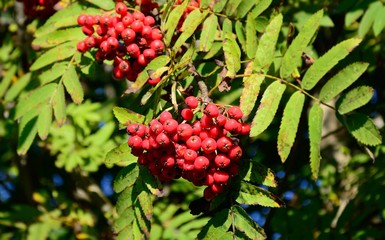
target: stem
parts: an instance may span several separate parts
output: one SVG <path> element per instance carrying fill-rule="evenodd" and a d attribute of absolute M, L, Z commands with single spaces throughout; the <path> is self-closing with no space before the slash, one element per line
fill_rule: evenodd
<path fill-rule="evenodd" d="M 201 92 L 201 97 L 203 102 L 210 102 L 212 101 L 208 94 L 209 94 L 207 86 L 203 80 L 199 79 L 197 83 L 198 83 L 199 88 Z"/>

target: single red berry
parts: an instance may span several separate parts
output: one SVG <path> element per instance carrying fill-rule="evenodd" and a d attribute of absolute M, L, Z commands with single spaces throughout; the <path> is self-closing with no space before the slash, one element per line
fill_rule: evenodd
<path fill-rule="evenodd" d="M 94 37 L 90 36 L 88 37 L 84 40 L 84 42 L 87 46 L 87 48 L 91 48 L 95 46 L 96 42 Z"/>
<path fill-rule="evenodd" d="M 216 194 L 218 194 L 224 191 L 225 187 L 226 186 L 221 183 L 215 183 L 212 185 L 211 186 L 212 191 Z"/>
<path fill-rule="evenodd" d="M 136 33 L 131 29 L 125 28 L 127 29 L 125 29 L 121 32 L 121 36 L 123 40 L 125 43 L 129 43 L 134 41 L 136 36 Z"/>
<path fill-rule="evenodd" d="M 201 140 L 199 136 L 191 136 L 186 142 L 187 147 L 193 150 L 199 150 L 201 146 L 202 141 Z"/>
<path fill-rule="evenodd" d="M 192 127 L 188 124 L 183 123 L 181 124 L 177 127 L 177 131 L 178 135 L 183 139 L 186 140 L 191 136 L 193 131 Z"/>
<path fill-rule="evenodd" d="M 149 61 L 155 58 L 156 54 L 155 56 L 155 51 L 151 49 L 146 49 L 144 50 L 143 51 L 143 56 L 147 59 L 145 60 Z"/>
<path fill-rule="evenodd" d="M 107 40 L 108 45 L 111 50 L 115 50 L 119 45 L 119 44 L 118 40 L 114 37 L 109 37 Z"/>
<path fill-rule="evenodd" d="M 199 135 L 199 134 L 201 131 L 202 130 L 200 121 L 199 120 L 195 120 L 193 124 L 192 125 L 193 131 L 193 135 Z"/>
<path fill-rule="evenodd" d="M 207 130 L 201 130 L 199 134 L 199 138 L 200 137 L 202 141 L 210 137 L 209 131 Z"/>
<path fill-rule="evenodd" d="M 244 135 L 248 135 L 250 132 L 250 125 L 246 123 L 242 123 L 242 125 L 241 132 L 238 134 Z"/>
<path fill-rule="evenodd" d="M 238 162 L 242 156 L 243 152 L 241 147 L 237 145 L 235 145 L 231 147 L 228 153 L 230 159 L 236 162 Z"/>
<path fill-rule="evenodd" d="M 142 144 L 142 148 L 148 150 L 150 149 L 150 144 L 148 139 L 143 139 Z"/>
<path fill-rule="evenodd" d="M 162 156 L 161 158 L 161 162 L 162 162 L 164 167 L 169 168 L 175 167 L 174 166 L 176 161 L 174 157 L 170 155 L 165 155 L 167 156 Z"/>
<path fill-rule="evenodd" d="M 119 35 L 117 31 L 116 32 L 115 28 L 109 28 L 107 31 L 106 36 L 108 37 L 112 37 L 116 39 L 120 36 Z"/>
<path fill-rule="evenodd" d="M 155 19 L 151 16 L 146 16 L 143 21 L 144 25 L 149 26 L 151 26 L 155 24 Z"/>
<path fill-rule="evenodd" d="M 161 134 L 160 132 L 158 136 L 157 134 L 156 140 L 158 144 L 162 146 L 167 145 L 170 143 L 170 139 L 165 133 L 161 132 Z"/>
<path fill-rule="evenodd" d="M 134 58 L 138 58 L 140 54 L 140 50 L 137 44 L 133 43 L 129 45 L 126 48 L 127 51 L 130 56 Z"/>
<path fill-rule="evenodd" d="M 114 78 L 117 78 L 115 79 L 120 80 L 124 78 L 125 76 L 125 72 L 122 71 L 122 69 L 121 71 L 119 67 L 115 67 L 113 70 L 113 74 Z"/>
<path fill-rule="evenodd" d="M 242 118 L 243 117 L 243 113 L 240 108 L 236 106 L 231 106 L 233 107 L 230 107 L 227 111 L 229 117 L 233 119 L 238 120 Z"/>
<path fill-rule="evenodd" d="M 161 78 L 159 77 L 157 78 L 152 78 L 154 79 L 149 78 L 147 81 L 147 82 L 150 86 L 154 86 L 160 82 L 161 80 Z"/>
<path fill-rule="evenodd" d="M 108 28 L 109 25 L 111 21 L 111 18 L 107 16 L 104 16 L 100 18 L 100 26 L 102 26 Z"/>
<path fill-rule="evenodd" d="M 116 32 L 119 34 L 121 34 L 126 28 L 122 22 L 118 22 L 114 27 Z"/>
<path fill-rule="evenodd" d="M 205 158 L 207 157 L 201 156 L 199 156 L 195 159 L 194 164 L 195 170 L 199 170 L 198 171 L 207 169 L 209 165 L 210 164 L 209 159 Z"/>
<path fill-rule="evenodd" d="M 220 126 L 224 126 L 226 123 L 227 119 L 223 114 L 219 114 L 216 118 L 217 125 Z"/>
<path fill-rule="evenodd" d="M 155 134 L 160 134 L 163 130 L 163 126 L 160 122 L 156 121 L 154 124 L 150 125 L 151 132 Z"/>
<path fill-rule="evenodd" d="M 131 13 L 127 13 L 124 17 L 122 17 L 121 21 L 125 27 L 127 27 L 131 25 L 134 21 L 135 20 L 132 15 Z"/>
<path fill-rule="evenodd" d="M 197 98 L 193 96 L 190 96 L 186 98 L 185 101 L 186 105 L 191 109 L 195 109 L 198 105 L 198 100 Z"/>
<path fill-rule="evenodd" d="M 99 36 L 103 36 L 107 34 L 108 29 L 107 27 L 99 26 L 96 28 L 96 32 Z"/>
<path fill-rule="evenodd" d="M 91 27 L 95 24 L 94 17 L 89 15 L 86 17 L 86 20 L 85 25 Z"/>
<path fill-rule="evenodd" d="M 83 26 L 84 26 L 86 22 L 87 16 L 86 14 L 80 14 L 77 19 L 77 21 L 78 25 Z"/>
<path fill-rule="evenodd" d="M 84 25 L 83 27 L 82 25 L 82 31 L 85 35 L 90 36 L 94 33 L 94 28 L 91 26 Z"/>
<path fill-rule="evenodd" d="M 132 136 L 128 139 L 128 143 L 129 147 L 134 148 L 141 148 L 142 144 L 142 138 L 141 138 L 138 136 Z"/>
<path fill-rule="evenodd" d="M 206 174 L 205 184 L 208 186 L 211 186 L 214 182 L 213 174 L 208 174 L 210 173 Z"/>
<path fill-rule="evenodd" d="M 227 172 L 221 171 L 216 171 L 215 173 L 214 171 L 213 178 L 214 176 L 214 181 L 217 183 L 227 183 L 229 179 L 229 174 Z"/>
<path fill-rule="evenodd" d="M 211 138 L 217 139 L 223 135 L 223 131 L 222 127 L 217 126 L 219 125 L 216 125 L 212 126 L 209 130 L 209 134 Z"/>
<path fill-rule="evenodd" d="M 123 60 L 119 63 L 118 67 L 121 71 L 125 73 L 129 71 L 130 71 L 130 64 L 128 60 Z"/>
<path fill-rule="evenodd" d="M 87 52 L 88 48 L 85 42 L 83 41 L 81 41 L 77 43 L 77 50 L 82 53 L 83 53 Z"/>
<path fill-rule="evenodd" d="M 161 40 L 163 37 L 163 35 L 161 31 L 159 30 L 161 29 L 154 28 L 156 29 L 152 29 L 151 39 L 154 40 Z"/>
<path fill-rule="evenodd" d="M 163 42 L 160 40 L 153 40 L 150 45 L 151 49 L 152 49 L 157 53 L 155 54 L 159 54 L 163 53 L 164 47 L 165 47 Z"/>
<path fill-rule="evenodd" d="M 223 154 L 218 154 L 215 158 L 214 160 L 217 167 L 222 168 L 226 168 L 230 163 L 230 159 L 227 155 Z"/>
<path fill-rule="evenodd" d="M 226 123 L 224 127 L 225 127 L 226 130 L 232 133 L 237 133 L 241 130 L 242 126 L 241 123 L 240 123 L 234 119 L 228 119 Z"/>
<path fill-rule="evenodd" d="M 116 13 L 121 15 L 122 16 L 126 15 L 127 13 L 127 7 L 124 3 L 120 2 L 118 2 L 115 7 L 115 9 Z"/>
<path fill-rule="evenodd" d="M 219 110 L 217 106 L 213 103 L 209 103 L 206 107 L 204 111 L 209 117 L 214 118 L 218 116 L 219 114 Z"/>
<path fill-rule="evenodd" d="M 147 39 L 151 39 L 152 35 L 152 28 L 149 26 L 145 26 L 142 28 L 141 35 L 141 36 Z"/>
<path fill-rule="evenodd" d="M 171 119 L 164 120 L 166 121 L 163 123 L 163 127 L 164 131 L 165 131 L 170 134 L 176 133 L 178 125 L 178 122 L 174 119 L 171 118 Z"/>
<path fill-rule="evenodd" d="M 146 66 L 148 63 L 147 59 L 145 58 L 143 54 L 139 54 L 137 61 L 139 64 L 139 65 L 144 66 Z"/>
<path fill-rule="evenodd" d="M 181 115 L 184 120 L 189 121 L 193 119 L 194 115 L 193 111 L 191 109 L 187 108 L 186 108 L 181 111 Z"/>
<path fill-rule="evenodd" d="M 141 33 L 143 29 L 144 26 L 142 21 L 136 20 L 131 24 L 131 29 L 137 33 Z"/>
<path fill-rule="evenodd" d="M 184 152 L 184 155 L 183 156 L 185 160 L 186 163 L 186 161 L 192 163 L 193 163 L 194 160 L 198 157 L 198 153 L 194 150 L 190 149 L 186 149 Z"/>
<path fill-rule="evenodd" d="M 134 19 L 139 21 L 143 22 L 145 18 L 145 15 L 143 13 L 139 11 L 135 11 L 132 15 L 133 15 Z"/>
<path fill-rule="evenodd" d="M 159 116 L 159 122 L 163 124 L 164 124 L 166 120 L 171 119 L 172 119 L 172 115 L 171 113 L 167 111 L 163 111 Z"/>
<path fill-rule="evenodd" d="M 207 153 L 211 153 L 215 151 L 217 149 L 217 145 L 216 141 L 212 138 L 207 138 L 203 140 L 201 145 L 202 147 L 203 152 Z"/>
<path fill-rule="evenodd" d="M 201 127 L 204 128 L 210 128 L 213 124 L 213 120 L 211 116 L 210 118 L 207 114 L 203 114 L 200 120 L 201 124 Z"/>
<path fill-rule="evenodd" d="M 226 136 L 224 136 L 220 138 L 217 141 L 217 148 L 222 152 L 228 152 L 231 148 L 233 145 L 233 144 L 230 138 Z"/>

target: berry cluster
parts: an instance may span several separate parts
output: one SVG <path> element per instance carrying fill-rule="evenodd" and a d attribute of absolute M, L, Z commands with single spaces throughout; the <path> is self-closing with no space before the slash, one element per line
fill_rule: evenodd
<path fill-rule="evenodd" d="M 197 186 L 207 186 L 204 191 L 204 197 L 210 201 L 215 198 L 218 194 L 224 190 L 231 177 L 238 175 L 238 163 L 242 155 L 242 149 L 239 145 L 238 135 L 248 135 L 250 131 L 250 125 L 245 123 L 241 123 L 241 119 L 243 114 L 239 107 L 233 106 L 227 109 L 220 107 L 213 103 L 209 103 L 203 108 L 198 107 L 199 103 L 198 98 L 191 96 L 185 99 L 187 107 L 182 110 L 180 115 L 184 118 L 181 123 L 174 119 L 171 113 L 167 111 L 162 112 L 157 119 L 153 119 L 148 126 L 141 124 L 130 124 L 127 128 L 127 132 L 130 136 L 128 143 L 129 147 L 132 148 L 132 154 L 138 157 L 138 163 L 147 167 L 149 171 L 161 181 L 166 182 L 176 178 L 182 177 L 190 181 Z"/>
<path fill-rule="evenodd" d="M 89 36 L 77 44 L 77 50 L 83 53 L 93 48 L 98 48 L 95 57 L 98 62 L 102 62 L 106 59 L 113 60 L 113 74 L 116 79 L 121 79 L 126 78 L 130 81 L 135 81 L 138 75 L 148 63 L 158 55 L 162 54 L 165 46 L 162 41 L 163 36 L 159 28 L 155 26 L 155 19 L 151 16 L 147 16 L 139 11 L 130 12 L 126 5 L 122 2 L 117 2 L 115 9 L 117 15 L 113 16 L 93 16 L 82 14 L 77 19 L 78 23 L 82 28 L 83 33 Z M 158 82 L 149 80 L 149 84 L 154 85 Z"/>

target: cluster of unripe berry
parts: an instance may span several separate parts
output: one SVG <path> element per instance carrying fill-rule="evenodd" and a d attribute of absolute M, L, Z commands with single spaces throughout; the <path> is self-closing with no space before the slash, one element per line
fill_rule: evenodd
<path fill-rule="evenodd" d="M 132 151 L 132 154 L 138 157 L 138 163 L 147 167 L 151 173 L 161 181 L 166 182 L 176 178 L 183 177 L 197 186 L 206 186 L 204 192 L 204 196 L 207 200 L 211 201 L 220 193 L 224 190 L 230 179 L 238 174 L 238 163 L 242 156 L 242 149 L 239 145 L 238 135 L 248 135 L 250 131 L 250 125 L 241 122 L 243 114 L 239 107 L 233 106 L 228 108 L 220 107 L 213 103 L 203 104 L 199 107 L 199 99 L 195 97 L 191 96 L 184 99 L 187 107 L 182 110 L 180 114 L 182 118 L 181 123 L 174 119 L 171 113 L 167 111 L 162 112 L 157 119 L 153 119 L 148 126 L 141 124 L 129 124 L 127 128 L 127 132 L 130 136 L 128 140 L 128 144 Z"/>
<path fill-rule="evenodd" d="M 83 53 L 93 48 L 97 49 L 95 57 L 98 62 L 102 62 L 105 60 L 113 60 L 113 74 L 116 79 L 121 79 L 126 78 L 130 81 L 135 81 L 138 75 L 148 63 L 158 55 L 162 54 L 165 46 L 162 40 L 163 35 L 159 28 L 155 26 L 155 20 L 153 16 L 145 16 L 142 12 L 134 10 L 130 12 L 127 6 L 122 2 L 117 2 L 115 8 L 116 16 L 94 16 L 82 14 L 77 19 L 78 23 L 82 28 L 83 33 L 88 36 L 83 40 L 77 44 L 77 50 Z M 149 84 L 154 85 L 161 80 L 159 78 L 154 80 L 149 80 Z"/>

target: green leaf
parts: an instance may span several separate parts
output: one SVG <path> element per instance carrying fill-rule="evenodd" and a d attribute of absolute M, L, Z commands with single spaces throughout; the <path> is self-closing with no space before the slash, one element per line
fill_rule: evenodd
<path fill-rule="evenodd" d="M 31 72 L 28 72 L 17 80 L 17 82 L 12 85 L 8 90 L 5 95 L 4 99 L 7 101 L 12 101 L 19 95 L 21 91 L 23 91 L 30 81 L 32 76 Z"/>
<path fill-rule="evenodd" d="M 253 8 L 252 13 L 254 17 L 255 18 L 256 18 L 264 11 L 269 7 L 272 2 L 272 0 L 261 0 L 257 2 L 255 7 Z"/>
<path fill-rule="evenodd" d="M 241 45 L 243 51 L 246 52 L 246 40 L 244 24 L 238 20 L 237 20 L 235 24 L 235 31 L 237 38 Z"/>
<path fill-rule="evenodd" d="M 130 226 L 134 220 L 135 218 L 134 209 L 132 208 L 127 208 L 122 212 L 118 212 L 119 216 L 114 223 L 113 228 L 115 233 L 119 233 L 123 231 L 126 228 L 130 229 L 131 228 Z M 127 239 L 129 238 L 124 238 Z"/>
<path fill-rule="evenodd" d="M 200 233 L 198 235 L 198 239 L 219 239 L 223 240 L 228 239 L 233 239 L 229 233 L 228 235 L 228 230 L 231 225 L 231 221 L 229 213 L 229 209 L 225 208 L 214 215 L 202 229 Z"/>
<path fill-rule="evenodd" d="M 232 35 L 232 30 L 233 26 L 232 26 L 233 24 L 231 20 L 227 18 L 225 18 L 222 24 L 222 39 L 225 40 L 225 37 L 228 35 Z"/>
<path fill-rule="evenodd" d="M 247 212 L 241 207 L 238 205 L 233 205 L 231 209 L 231 212 L 233 216 L 235 228 L 243 233 L 250 239 L 258 240 L 259 239 L 266 239 L 266 235 L 263 229 L 259 226 L 256 223 L 253 219 L 251 219 Z"/>
<path fill-rule="evenodd" d="M 200 9 L 195 9 L 188 15 L 184 22 L 182 26 L 182 32 L 172 48 L 174 52 L 177 52 L 182 45 L 186 42 L 186 40 L 192 36 L 200 24 L 204 21 L 206 17 L 210 10 L 206 10 L 202 12 L 201 13 Z"/>
<path fill-rule="evenodd" d="M 217 29 L 218 22 L 218 18 L 216 15 L 212 14 L 204 21 L 200 39 L 199 51 L 208 52 L 211 48 L 215 39 L 215 33 Z"/>
<path fill-rule="evenodd" d="M 286 85 L 282 84 L 278 81 L 274 81 L 265 91 L 263 95 L 259 106 L 251 125 L 250 137 L 256 137 L 261 133 L 269 126 L 273 119 L 275 115 L 279 105 L 282 96 L 286 88 Z"/>
<path fill-rule="evenodd" d="M 164 42 L 167 46 L 170 45 L 171 40 L 175 33 L 175 31 L 180 20 L 186 8 L 189 1 L 184 1 L 182 4 L 177 6 L 172 10 L 171 11 L 164 25 L 163 32 L 165 32 L 165 34 L 163 40 Z"/>
<path fill-rule="evenodd" d="M 240 162 L 239 171 L 239 175 L 242 179 L 243 180 L 249 182 L 253 184 L 261 184 L 270 187 L 277 187 L 278 183 L 278 180 L 272 170 L 259 163 L 255 160 L 246 160 L 246 159 Z"/>
<path fill-rule="evenodd" d="M 285 206 L 284 202 L 281 200 L 276 196 L 270 192 L 264 189 L 251 184 L 246 182 L 241 181 L 240 183 L 240 187 L 239 192 L 237 191 L 232 191 L 231 194 L 236 198 L 235 200 L 240 204 L 256 205 L 260 205 L 266 207 L 281 207 Z"/>
<path fill-rule="evenodd" d="M 47 104 L 48 106 L 49 102 L 48 99 L 50 98 L 52 94 L 55 90 L 57 85 L 56 83 L 52 83 L 43 86 L 31 92 L 28 96 L 24 98 L 19 101 L 16 107 L 15 114 L 15 119 L 17 119 L 21 117 L 31 110 L 32 109 L 36 108 L 41 105 Z"/>
<path fill-rule="evenodd" d="M 278 135 L 277 149 L 282 162 L 284 163 L 289 155 L 294 142 L 296 136 L 299 123 L 305 99 L 305 95 L 298 91 L 297 90 L 290 98 L 286 105 L 284 110 Z"/>
<path fill-rule="evenodd" d="M 349 11 L 351 12 L 346 13 L 345 18 L 345 27 L 349 27 L 350 26 L 358 19 L 363 15 L 364 11 L 363 9 L 356 9 L 353 11 Z"/>
<path fill-rule="evenodd" d="M 345 114 L 350 112 L 366 104 L 370 101 L 373 96 L 374 92 L 374 89 L 368 86 L 362 86 L 355 88 L 350 91 L 339 99 L 336 105 L 337 105 L 338 112 L 341 114 Z"/>
<path fill-rule="evenodd" d="M 252 15 L 253 14 L 249 14 L 247 15 L 246 28 L 246 53 L 249 59 L 252 59 L 255 55 L 257 47 L 257 33 L 255 20 Z"/>
<path fill-rule="evenodd" d="M 145 119 L 145 116 L 142 115 L 134 112 L 131 110 L 125 108 L 119 107 L 114 107 L 113 109 L 113 113 L 119 122 L 121 124 L 126 126 L 131 123 L 143 123 Z"/>
<path fill-rule="evenodd" d="M 302 54 L 313 37 L 317 30 L 320 24 L 320 22 L 323 16 L 323 10 L 320 10 L 309 18 L 305 23 L 303 27 L 288 48 L 282 60 L 282 65 L 280 71 L 280 76 L 283 78 L 287 78 L 293 73 L 296 68 L 300 63 Z"/>
<path fill-rule="evenodd" d="M 310 151 L 310 166 L 313 178 L 316 179 L 318 178 L 319 169 L 321 157 L 320 150 L 322 136 L 323 120 L 323 111 L 319 103 L 315 103 L 311 108 L 309 112 L 308 123 L 309 129 Z"/>
<path fill-rule="evenodd" d="M 62 80 L 65 87 L 67 91 L 70 95 L 72 99 L 76 104 L 80 104 L 83 101 L 84 97 L 84 93 L 74 65 L 70 64 L 68 67 L 67 71 L 63 74 Z"/>
<path fill-rule="evenodd" d="M 65 96 L 64 87 L 62 84 L 58 84 L 56 89 L 52 97 L 52 103 L 54 114 L 56 120 L 58 125 L 61 126 L 65 123 L 66 119 L 66 107 Z"/>
<path fill-rule="evenodd" d="M 125 190 L 120 193 L 119 194 L 116 204 L 116 210 L 118 214 L 123 212 L 125 209 L 130 208 L 132 207 L 133 201 L 132 197 L 133 193 L 133 186 L 126 188 Z"/>
<path fill-rule="evenodd" d="M 139 194 L 138 193 L 137 199 L 139 203 L 141 210 L 143 213 L 146 219 L 147 220 L 151 220 L 151 219 L 153 215 L 153 207 L 151 194 L 147 191 L 142 190 Z M 135 186 L 134 189 L 135 191 Z"/>
<path fill-rule="evenodd" d="M 240 59 L 240 50 L 238 45 L 230 32 L 225 37 L 223 48 L 225 58 L 226 66 L 228 70 L 226 76 L 232 77 L 236 75 L 236 73 L 240 70 L 241 66 Z"/>
<path fill-rule="evenodd" d="M 219 1 L 215 1 L 214 5 L 213 6 L 213 11 L 217 13 L 219 13 L 223 10 L 226 5 L 228 0 L 223 0 Z"/>
<path fill-rule="evenodd" d="M 322 88 L 320 92 L 319 97 L 321 101 L 327 102 L 331 100 L 356 81 L 366 70 L 369 65 L 368 63 L 357 62 L 349 65 L 343 69 L 335 75 L 329 80 L 327 82 Z"/>
<path fill-rule="evenodd" d="M 258 47 L 256 50 L 254 64 L 254 69 L 258 72 L 262 71 L 267 72 L 270 66 L 273 61 L 277 42 L 282 23 L 282 18 L 284 17 L 280 14 L 275 16 L 266 28 L 265 32 L 262 36 L 259 41 Z"/>
<path fill-rule="evenodd" d="M 347 56 L 362 40 L 361 39 L 353 38 L 354 39 L 349 39 L 342 42 L 338 44 L 332 48 L 326 53 L 314 62 L 307 71 L 302 81 L 301 85 L 304 89 L 309 90 L 313 88 L 323 76 L 341 60 Z"/>
<path fill-rule="evenodd" d="M 254 107 L 259 94 L 261 84 L 262 84 L 265 78 L 264 75 L 261 75 L 253 74 L 247 77 L 244 77 L 243 81 L 244 87 L 242 90 L 242 93 L 240 99 L 240 107 L 245 116 L 248 116 L 251 112 Z M 252 61 L 247 67 L 245 71 L 245 74 L 249 74 L 249 73 L 248 69 L 253 68 L 253 66 Z"/>
<path fill-rule="evenodd" d="M 381 2 L 380 1 L 376 1 L 371 4 L 363 16 L 361 21 L 359 25 L 358 34 L 358 35 L 360 38 L 364 38 L 365 36 L 369 31 L 373 24 L 374 20 L 378 15 L 378 13 L 382 10 L 383 6 Z"/>
<path fill-rule="evenodd" d="M 359 142 L 365 145 L 374 146 L 381 144 L 382 140 L 381 134 L 371 119 L 367 116 L 361 113 L 353 113 L 349 115 L 346 115 L 346 125 L 348 130 L 357 140 Z"/>
<path fill-rule="evenodd" d="M 228 0 L 225 6 L 225 14 L 228 16 L 233 16 L 237 13 L 238 9 L 239 4 L 240 6 L 241 1 L 239 0 Z"/>
<path fill-rule="evenodd" d="M 108 11 L 109 10 L 110 10 L 114 9 L 115 5 L 115 2 L 111 0 L 85 0 L 88 2 L 96 6 Z"/>
<path fill-rule="evenodd" d="M 245 17 L 248 12 L 249 14 L 249 12 L 257 2 L 258 1 L 242 0 L 241 0 L 239 5 L 236 10 L 237 17 L 241 19 Z"/>
<path fill-rule="evenodd" d="M 0 97 L 3 97 L 8 88 L 12 81 L 12 80 L 15 76 L 18 67 L 15 63 L 15 65 L 13 65 L 7 70 L 5 75 L 2 79 L 0 83 Z"/>
<path fill-rule="evenodd" d="M 50 48 L 69 41 L 79 41 L 83 40 L 85 36 L 81 29 L 82 28 L 77 27 L 75 28 L 69 28 L 52 32 L 42 36 L 39 38 L 35 38 L 32 43 L 33 48 L 35 49 L 46 48 Z"/>
<path fill-rule="evenodd" d="M 121 166 L 126 166 L 131 163 L 137 161 L 137 157 L 131 154 L 131 150 L 126 142 L 108 152 L 105 160 L 105 164 L 110 167 L 114 165 L 115 164 Z"/>
<path fill-rule="evenodd" d="M 379 35 L 385 27 L 385 6 L 382 6 L 382 8 L 378 10 L 378 13 L 374 20 L 373 29 L 374 34 L 377 38 Z"/>
<path fill-rule="evenodd" d="M 28 150 L 33 142 L 37 133 L 37 119 L 38 113 L 39 115 L 38 109 L 32 109 L 24 115 L 20 122 L 19 127 L 18 141 L 17 152 L 20 155 L 25 155 Z"/>
<path fill-rule="evenodd" d="M 45 71 L 38 76 L 38 78 L 42 86 L 43 85 L 49 83 L 57 79 L 63 75 L 66 70 L 69 63 L 68 61 L 63 61 L 65 62 L 60 62 L 56 63 L 49 69 Z"/>
<path fill-rule="evenodd" d="M 31 66 L 30 69 L 31 71 L 35 71 L 43 67 L 48 65 L 68 58 L 74 55 L 74 54 L 76 50 L 76 46 L 77 42 L 71 41 L 70 41 L 57 46 L 51 49 L 50 49 L 44 53 L 38 58 L 36 60 Z"/>
<path fill-rule="evenodd" d="M 133 185 L 137 179 L 139 175 L 139 168 L 137 164 L 138 163 L 131 163 L 131 164 L 125 167 L 121 170 L 119 172 L 116 176 L 115 179 L 113 186 L 115 192 L 118 193 L 122 192 L 124 190 L 129 187 Z"/>
<path fill-rule="evenodd" d="M 165 66 L 169 63 L 170 59 L 167 55 L 160 55 L 151 61 L 144 69 L 139 75 L 135 82 L 133 83 L 129 89 L 127 89 L 125 93 L 127 94 L 136 92 L 146 83 L 149 78 L 148 71 L 151 70 L 155 70 Z"/>
<path fill-rule="evenodd" d="M 49 104 L 45 104 L 47 105 L 42 106 L 39 116 L 38 115 L 37 126 L 38 134 L 41 139 L 44 140 L 47 138 L 52 122 L 52 106 Z"/>

